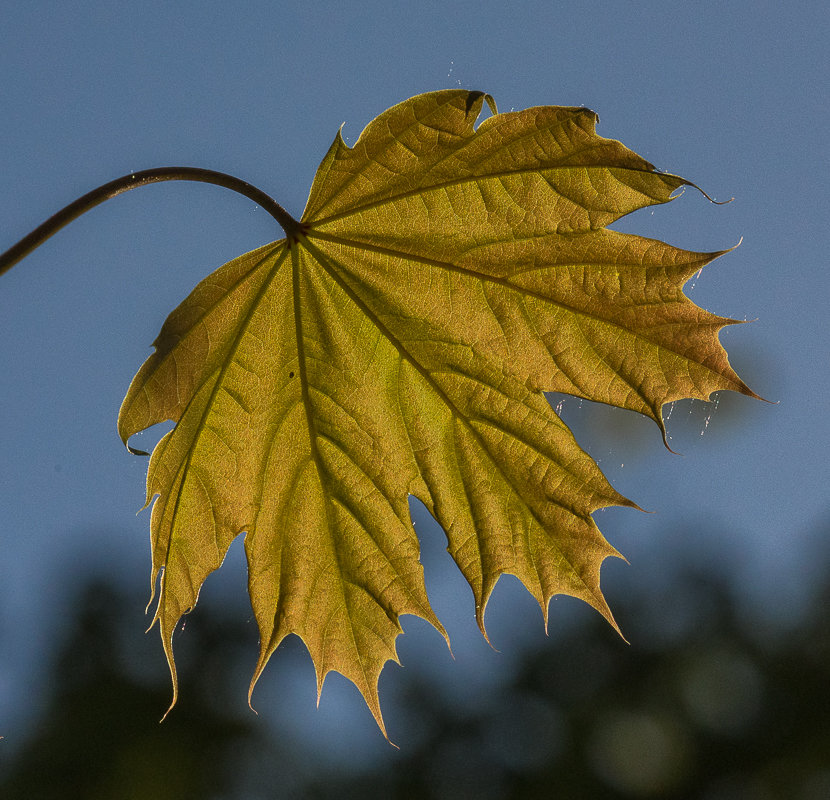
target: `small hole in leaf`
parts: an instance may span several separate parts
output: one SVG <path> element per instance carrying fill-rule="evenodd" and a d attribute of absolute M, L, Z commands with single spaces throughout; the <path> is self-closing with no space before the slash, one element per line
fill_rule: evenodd
<path fill-rule="evenodd" d="M 289 371 L 289 378 L 293 378 L 295 374 L 292 370 L 290 373 Z"/>

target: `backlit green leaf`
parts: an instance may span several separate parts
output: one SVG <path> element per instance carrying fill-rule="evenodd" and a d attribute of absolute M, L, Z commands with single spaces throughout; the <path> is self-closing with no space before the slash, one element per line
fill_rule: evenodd
<path fill-rule="evenodd" d="M 206 575 L 219 567 L 233 538 L 244 531 L 251 600 L 262 640 L 252 688 L 281 639 L 293 632 L 303 639 L 315 663 L 319 690 L 328 671 L 336 670 L 355 682 L 383 730 L 377 687 L 383 664 L 394 659 L 401 614 L 418 614 L 444 633 L 429 604 L 407 498 L 419 498 L 445 529 L 450 552 L 472 588 L 481 631 L 489 596 L 503 572 L 517 576 L 546 611 L 555 593 L 580 597 L 614 623 L 600 589 L 600 564 L 617 551 L 602 537 L 590 514 L 609 505 L 635 505 L 616 492 L 549 405 L 543 392 L 563 392 L 641 412 L 662 425 L 662 404 L 726 389 L 752 394 L 730 367 L 717 333 L 729 321 L 698 308 L 681 291 L 686 280 L 720 253 L 693 253 L 653 240 L 606 230 L 606 225 L 639 208 L 666 202 L 686 180 L 656 170 L 620 143 L 595 135 L 596 114 L 583 108 L 541 107 L 489 117 L 475 127 L 487 95 L 454 89 L 417 96 L 386 111 L 368 126 L 351 149 L 338 134 L 316 175 L 300 228 L 290 237 L 237 258 L 204 280 L 170 316 L 124 401 L 118 425 L 123 439 L 164 419 L 176 422 L 151 455 L 147 497 L 152 507 L 153 584 L 159 575 L 157 618 L 175 681 L 171 637 L 177 621 L 194 606 Z"/>

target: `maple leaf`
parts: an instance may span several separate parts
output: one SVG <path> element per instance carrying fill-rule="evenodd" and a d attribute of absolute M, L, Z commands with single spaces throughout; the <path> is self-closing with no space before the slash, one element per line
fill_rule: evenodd
<path fill-rule="evenodd" d="M 618 142 L 595 135 L 596 114 L 584 108 L 540 107 L 500 115 L 483 93 L 454 90 L 419 95 L 386 111 L 368 125 L 351 149 L 338 134 L 317 173 L 302 220 L 283 239 L 235 259 L 201 282 L 165 322 L 151 355 L 134 379 L 119 415 L 121 439 L 168 419 L 176 425 L 154 448 L 148 474 L 154 589 L 158 580 L 157 620 L 177 691 L 171 636 L 180 617 L 193 608 L 206 575 L 220 566 L 233 538 L 245 531 L 250 597 L 262 640 L 250 691 L 279 643 L 292 632 L 302 639 L 314 660 L 319 695 L 327 672 L 337 670 L 357 685 L 385 736 L 378 695 L 378 675 L 395 652 L 401 614 L 418 614 L 447 636 L 429 605 L 407 498 L 420 499 L 446 531 L 449 551 L 472 588 L 481 631 L 489 598 L 501 574 L 515 574 L 538 601 L 546 621 L 550 597 L 562 593 L 583 599 L 615 624 L 600 588 L 600 564 L 618 552 L 602 537 L 591 516 L 599 507 L 634 504 L 614 490 L 542 394 L 559 391 L 641 412 L 662 425 L 661 406 L 678 398 L 705 398 L 723 388 L 753 395 L 731 368 L 718 339 L 718 330 L 732 321 L 697 308 L 681 291 L 686 280 L 720 253 L 698 253 L 604 228 L 630 211 L 667 201 L 686 180 L 661 172 Z M 494 114 L 475 125 L 486 100 Z"/>

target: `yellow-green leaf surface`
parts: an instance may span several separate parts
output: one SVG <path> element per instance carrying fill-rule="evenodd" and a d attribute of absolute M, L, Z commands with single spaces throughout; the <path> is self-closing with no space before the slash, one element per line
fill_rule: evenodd
<path fill-rule="evenodd" d="M 682 294 L 683 282 L 719 253 L 693 253 L 653 240 L 606 230 L 608 224 L 637 208 L 666 202 L 686 180 L 659 172 L 621 143 L 595 135 L 596 114 L 583 108 L 541 107 L 490 116 L 476 126 L 486 94 L 455 90 L 420 95 L 389 109 L 368 125 L 352 149 L 338 135 L 317 172 L 299 230 L 290 237 L 241 256 L 202 281 L 166 321 L 150 357 L 133 381 L 120 413 L 122 439 L 165 419 L 177 423 L 154 449 L 148 475 L 154 585 L 159 577 L 157 618 L 175 682 L 171 637 L 178 619 L 194 607 L 204 578 L 220 565 L 233 538 L 245 531 L 250 595 L 262 642 L 251 688 L 284 636 L 300 635 L 315 663 L 319 690 L 328 671 L 337 670 L 356 684 L 383 730 L 377 686 L 384 663 L 395 659 L 400 615 L 416 614 L 444 632 L 428 603 L 408 501 L 410 494 L 422 501 L 446 531 L 449 551 L 471 586 L 481 631 L 488 599 L 502 573 L 517 575 L 546 612 L 555 593 L 580 597 L 614 623 L 598 583 L 602 561 L 617 553 L 599 532 L 590 514 L 601 507 L 633 504 L 614 490 L 553 410 L 542 392 L 564 392 L 640 412 L 660 423 L 663 403 L 725 389 L 752 394 L 730 367 L 717 333 L 729 321 L 698 308 Z"/>

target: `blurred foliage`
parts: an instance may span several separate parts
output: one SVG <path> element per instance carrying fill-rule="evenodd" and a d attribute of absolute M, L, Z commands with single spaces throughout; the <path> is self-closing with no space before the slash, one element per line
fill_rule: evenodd
<path fill-rule="evenodd" d="M 309 796 L 317 798 L 387 797 L 402 798 L 706 798 L 710 800 L 826 800 L 830 795 L 830 705 L 825 697 L 830 674 L 830 626 L 823 611 L 830 600 L 830 583 L 802 623 L 774 637 L 744 627 L 724 586 L 709 576 L 690 571 L 677 577 L 676 591 L 696 603 L 684 629 L 664 638 L 655 649 L 645 649 L 640 636 L 636 647 L 620 647 L 598 618 L 577 628 L 527 660 L 514 684 L 505 686 L 489 708 L 474 710 L 463 718 L 449 716 L 433 702 L 434 691 L 416 680 L 409 685 L 408 703 L 430 721 L 431 732 L 416 752 L 407 753 L 393 771 L 365 776 L 347 786 L 320 783 Z M 655 597 L 630 598 L 625 616 L 646 617 Z"/>
<path fill-rule="evenodd" d="M 296 744 L 276 738 L 259 718 L 224 697 L 225 686 L 238 683 L 239 673 L 230 667 L 248 634 L 221 606 L 188 623 L 180 664 L 188 691 L 164 723 L 157 722 L 169 700 L 168 676 L 157 669 L 151 676 L 136 663 L 142 657 L 122 632 L 137 603 L 105 583 L 93 580 L 80 590 L 75 624 L 52 663 L 51 694 L 40 722 L 0 775 L 0 798 L 44 798 L 350 798 L 704 798 L 708 800 L 825 800 L 830 794 L 830 715 L 825 691 L 830 681 L 830 625 L 824 612 L 830 599 L 828 580 L 801 619 L 766 630 L 746 623 L 722 578 L 687 565 L 670 585 L 674 625 L 648 627 L 668 598 L 646 593 L 613 599 L 621 620 L 638 620 L 635 645 L 624 646 L 600 617 L 557 633 L 542 650 L 528 654 L 511 683 L 500 687 L 483 707 L 450 710 L 416 668 L 400 671 L 399 712 L 420 726 L 421 735 L 402 752 L 390 748 L 386 759 L 362 767 L 356 763 L 347 775 L 311 761 Z"/>
<path fill-rule="evenodd" d="M 170 700 L 169 676 L 159 671 L 151 677 L 143 673 L 130 644 L 140 640 L 125 638 L 120 632 L 133 623 L 132 616 L 139 601 L 126 597 L 107 583 L 94 579 L 81 588 L 74 606 L 78 611 L 73 628 L 53 662 L 49 682 L 54 691 L 38 727 L 0 781 L 0 798 L 52 799 L 146 800 L 150 798 L 208 798 L 216 796 L 233 783 L 232 753 L 254 738 L 253 720 L 240 722 L 218 707 L 211 697 L 211 671 L 192 662 L 185 668 L 194 690 L 179 712 L 158 723 Z M 224 620 L 209 628 L 196 625 L 193 644 L 201 653 L 218 653 L 239 635 Z"/>

